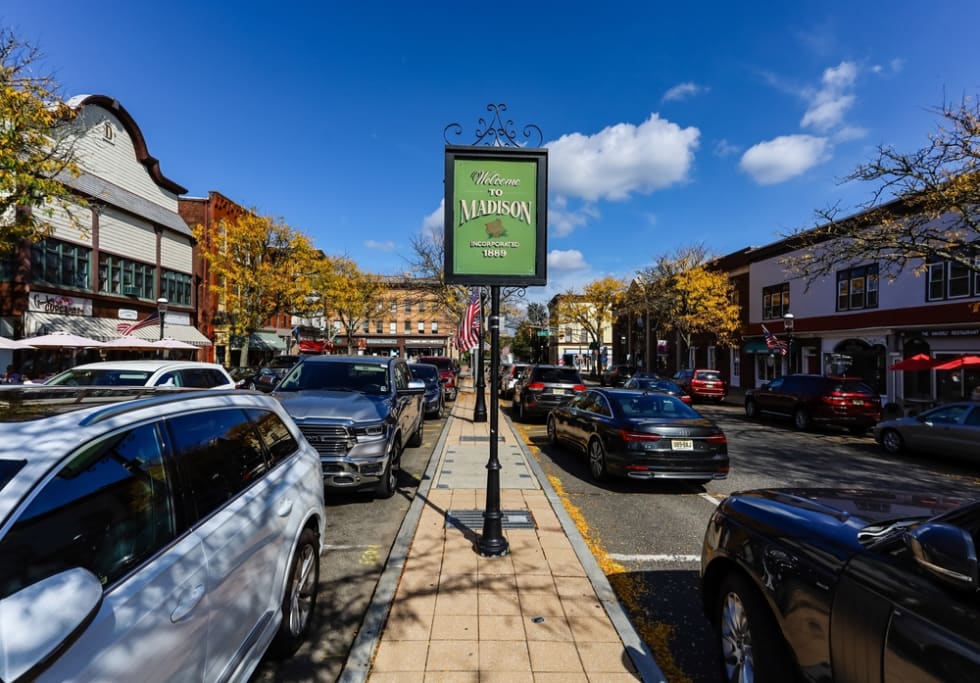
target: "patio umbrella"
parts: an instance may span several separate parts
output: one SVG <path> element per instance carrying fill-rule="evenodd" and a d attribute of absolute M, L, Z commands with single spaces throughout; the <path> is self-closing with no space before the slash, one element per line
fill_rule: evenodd
<path fill-rule="evenodd" d="M 31 349 L 36 348 L 21 340 L 15 340 L 5 337 L 0 336 L 0 349 L 8 350 Z"/>
<path fill-rule="evenodd" d="M 79 348 L 100 347 L 104 346 L 103 342 L 73 334 L 61 332 L 54 333 L 35 337 L 30 337 L 23 340 L 25 342 L 36 348 Z"/>
<path fill-rule="evenodd" d="M 938 361 L 927 354 L 917 354 L 890 366 L 888 370 L 909 371 L 918 371 L 932 369 Z"/>
<path fill-rule="evenodd" d="M 130 350 L 153 350 L 161 347 L 154 345 L 151 341 L 136 337 L 124 336 L 102 344 L 101 348 L 109 349 Z"/>
<path fill-rule="evenodd" d="M 932 369 L 939 370 L 951 370 L 962 369 L 968 367 L 980 367 L 980 356 L 972 355 L 964 355 L 957 358 L 932 366 Z"/>
<path fill-rule="evenodd" d="M 160 349 L 167 349 L 180 350 L 184 349 L 189 350 L 198 350 L 196 346 L 169 337 L 151 343 L 149 348 Z"/>

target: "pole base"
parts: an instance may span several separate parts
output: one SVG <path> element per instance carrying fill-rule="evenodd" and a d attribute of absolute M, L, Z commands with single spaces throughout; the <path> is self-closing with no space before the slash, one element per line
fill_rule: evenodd
<path fill-rule="evenodd" d="M 509 554 L 509 543 L 503 536 L 493 537 L 486 535 L 481 535 L 478 540 L 476 546 L 480 555 L 486 557 L 501 557 Z"/>

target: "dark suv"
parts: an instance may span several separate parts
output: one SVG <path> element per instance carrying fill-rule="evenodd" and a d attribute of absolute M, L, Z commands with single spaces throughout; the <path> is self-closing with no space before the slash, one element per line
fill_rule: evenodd
<path fill-rule="evenodd" d="M 460 369 L 456 361 L 448 357 L 436 356 L 420 356 L 415 362 L 420 363 L 435 365 L 439 370 L 440 377 L 445 380 L 444 385 L 444 389 L 447 401 L 455 401 L 458 394 L 458 389 L 457 382 Z"/>
<path fill-rule="evenodd" d="M 766 414 L 791 418 L 795 427 L 800 430 L 807 430 L 814 424 L 831 425 L 845 427 L 855 434 L 862 434 L 875 425 L 881 418 L 881 397 L 860 378 L 834 377 L 819 375 L 787 375 L 773 380 L 764 386 L 746 391 L 745 398 L 746 417 L 753 418 Z"/>
<path fill-rule="evenodd" d="M 562 405 L 570 400 L 577 394 L 586 390 L 586 386 L 575 367 L 551 365 L 533 365 L 528 369 L 523 378 L 515 387 L 512 410 L 522 422 L 533 416 L 547 414 L 552 408 Z"/>
<path fill-rule="evenodd" d="M 416 447 L 422 444 L 424 425 L 422 399 L 425 389 L 424 382 L 413 379 L 405 359 L 381 357 L 311 356 L 302 359 L 288 372 L 271 394 L 278 399 L 320 456 L 325 486 L 356 489 L 373 488 L 378 497 L 387 498 L 394 495 L 402 451 L 406 446 Z"/>

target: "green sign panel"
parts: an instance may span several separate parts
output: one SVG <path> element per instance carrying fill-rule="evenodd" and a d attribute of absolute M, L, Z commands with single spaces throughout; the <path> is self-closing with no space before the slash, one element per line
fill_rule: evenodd
<path fill-rule="evenodd" d="M 446 172 L 447 191 L 445 217 L 446 280 L 453 283 L 523 285 L 545 284 L 546 230 L 546 151 L 517 148 L 451 148 L 447 149 Z"/>
<path fill-rule="evenodd" d="M 550 336 L 550 330 L 538 330 L 537 332 L 537 336 L 541 337 L 545 337 Z"/>

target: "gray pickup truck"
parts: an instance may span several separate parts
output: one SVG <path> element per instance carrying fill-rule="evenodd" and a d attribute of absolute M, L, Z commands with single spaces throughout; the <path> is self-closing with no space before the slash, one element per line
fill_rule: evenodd
<path fill-rule="evenodd" d="M 283 378 L 273 393 L 296 423 L 307 440 L 319 453 L 323 469 L 324 485 L 332 487 L 361 490 L 373 489 L 377 497 L 388 498 L 395 492 L 403 447 L 421 445 L 424 427 L 423 397 L 425 386 L 422 381 L 413 380 L 406 361 L 399 358 L 347 356 L 309 356 L 301 359 Z"/>

